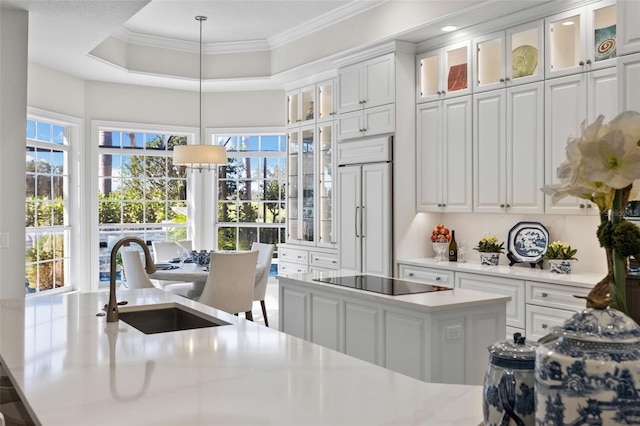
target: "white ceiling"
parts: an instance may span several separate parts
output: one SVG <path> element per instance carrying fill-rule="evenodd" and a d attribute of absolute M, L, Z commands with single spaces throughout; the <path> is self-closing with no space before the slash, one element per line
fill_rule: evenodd
<path fill-rule="evenodd" d="M 334 23 L 390 1 L 396 2 L 415 1 L 441 3 L 434 0 L 155 0 L 0 0 L 2 7 L 29 10 L 29 60 L 86 80 L 108 81 L 129 84 L 153 85 L 194 90 L 193 81 L 165 76 L 160 77 L 128 72 L 91 57 L 90 52 L 111 36 L 128 43 L 153 46 L 170 46 L 192 52 L 198 49 L 199 25 L 194 16 L 203 15 L 209 17 L 203 27 L 203 44 L 210 48 L 214 46 L 226 46 L 226 50 L 268 50 Z M 473 25 L 494 16 L 513 12 L 543 3 L 548 0 L 520 0 L 516 1 L 479 0 L 458 3 L 483 5 L 459 16 L 458 20 L 464 25 Z M 438 30 L 433 24 L 398 37 L 407 41 L 421 41 L 438 34 Z M 272 79 L 270 87 L 268 79 L 259 83 L 266 88 L 273 88 L 277 79 Z"/>

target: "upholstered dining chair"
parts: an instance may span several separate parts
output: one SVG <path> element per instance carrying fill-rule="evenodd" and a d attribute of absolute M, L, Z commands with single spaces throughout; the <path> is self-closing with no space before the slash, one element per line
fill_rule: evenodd
<path fill-rule="evenodd" d="M 270 269 L 272 261 L 275 246 L 276 245 L 256 242 L 252 242 L 251 251 L 258 251 L 257 270 L 255 279 L 254 296 L 253 300 L 260 302 L 265 324 L 268 328 L 269 327 L 265 303 L 265 299 L 267 284 L 270 273 Z"/>
<path fill-rule="evenodd" d="M 157 288 L 148 276 L 142 261 L 140 252 L 136 250 L 122 250 L 120 253 L 122 257 L 125 277 L 125 284 L 128 289 L 149 288 Z"/>
<path fill-rule="evenodd" d="M 215 252 L 211 253 L 210 262 L 210 271 L 202 293 L 198 299 L 199 302 L 233 314 L 244 312 L 247 319 L 253 321 L 252 309 L 258 253 L 257 251 L 248 251 L 244 252 L 222 253 Z"/>
<path fill-rule="evenodd" d="M 178 250 L 180 246 L 176 242 L 170 241 L 152 241 L 153 254 L 155 263 L 164 262 L 170 261 L 178 257 Z"/>

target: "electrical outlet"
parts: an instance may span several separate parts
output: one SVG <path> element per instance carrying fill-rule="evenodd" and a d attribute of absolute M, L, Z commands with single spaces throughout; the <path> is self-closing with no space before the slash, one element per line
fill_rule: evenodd
<path fill-rule="evenodd" d="M 449 326 L 445 327 L 445 337 L 448 341 L 449 340 L 457 339 L 461 337 L 461 327 L 460 325 L 456 325 L 454 326 Z"/>
<path fill-rule="evenodd" d="M 1 233 L 0 234 L 0 249 L 4 249 L 9 248 L 9 233 L 5 232 Z"/>

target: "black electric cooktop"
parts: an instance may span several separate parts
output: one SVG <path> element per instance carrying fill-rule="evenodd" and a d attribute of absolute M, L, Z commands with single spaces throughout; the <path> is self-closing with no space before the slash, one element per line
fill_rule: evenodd
<path fill-rule="evenodd" d="M 389 295 L 401 295 L 450 290 L 448 287 L 436 286 L 397 279 L 370 275 L 357 275 L 355 276 L 343 276 L 320 278 L 313 278 L 314 281 L 331 284 Z"/>

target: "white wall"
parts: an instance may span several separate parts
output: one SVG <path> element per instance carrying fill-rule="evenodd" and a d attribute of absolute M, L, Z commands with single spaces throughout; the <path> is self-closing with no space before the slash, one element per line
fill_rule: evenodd
<path fill-rule="evenodd" d="M 24 267 L 25 257 L 25 178 L 25 133 L 27 94 L 27 55 L 28 33 L 28 12 L 1 8 L 0 16 L 0 188 L 0 232 L 8 235 L 9 248 L 0 248 L 0 299 L 25 297 L 25 271 Z"/>

